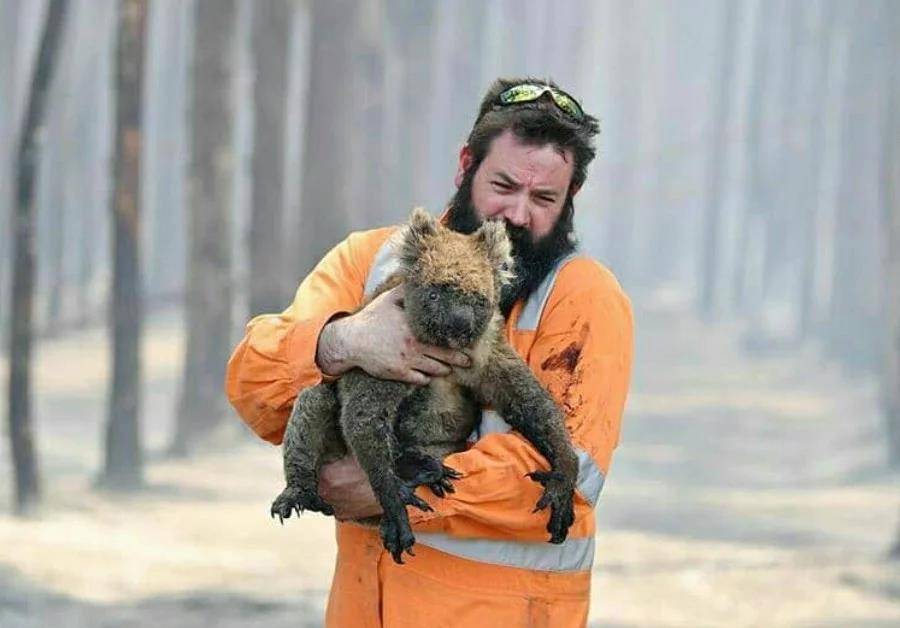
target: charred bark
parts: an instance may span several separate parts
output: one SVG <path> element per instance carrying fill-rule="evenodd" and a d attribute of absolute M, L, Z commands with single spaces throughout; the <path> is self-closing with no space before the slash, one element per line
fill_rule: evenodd
<path fill-rule="evenodd" d="M 292 23 L 292 3 L 287 0 L 272 0 L 253 4 L 252 46 L 255 81 L 253 93 L 255 110 L 252 167 L 252 212 L 249 243 L 250 282 L 249 297 L 251 314 L 279 311 L 284 307 L 289 293 L 285 288 L 284 235 L 284 175 L 289 46 Z"/>
<path fill-rule="evenodd" d="M 119 6 L 115 75 L 116 121 L 114 165 L 113 171 L 114 185 L 112 202 L 113 236 L 112 240 L 113 280 L 110 316 L 112 330 L 112 380 L 109 394 L 107 422 L 105 431 L 104 466 L 99 482 L 105 488 L 128 490 L 140 487 L 143 483 L 143 456 L 140 433 L 141 339 L 143 322 L 140 259 L 140 190 L 142 131 L 141 127 L 142 89 L 145 44 L 146 0 L 123 0 Z"/>
<path fill-rule="evenodd" d="M 186 349 L 175 433 L 169 448 L 173 455 L 186 455 L 216 427 L 227 414 L 222 386 L 230 344 L 232 296 L 231 273 L 231 228 L 233 161 L 233 61 L 236 32 L 236 5 L 234 0 L 200 0 L 196 3 L 194 22 L 194 55 L 191 72 L 189 127 L 191 135 L 189 193 L 188 265 L 186 284 Z"/>
<path fill-rule="evenodd" d="M 19 139 L 17 159 L 16 204 L 13 215 L 13 265 L 11 307 L 8 425 L 13 461 L 14 497 L 14 513 L 24 514 L 31 510 L 39 500 L 40 492 L 37 457 L 32 432 L 31 395 L 31 364 L 35 267 L 35 173 L 38 160 L 38 130 L 44 120 L 49 88 L 58 58 L 58 46 L 61 39 L 68 4 L 67 0 L 51 0 L 48 6 L 46 19 L 41 37 L 38 57 L 27 102 L 24 125 Z"/>

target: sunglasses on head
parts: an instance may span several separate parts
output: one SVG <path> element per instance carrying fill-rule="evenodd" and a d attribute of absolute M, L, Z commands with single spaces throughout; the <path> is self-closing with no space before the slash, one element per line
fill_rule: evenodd
<path fill-rule="evenodd" d="M 539 99 L 546 93 L 550 94 L 555 105 L 562 111 L 574 120 L 581 122 L 584 118 L 584 113 L 581 107 L 574 97 L 559 89 L 546 85 L 525 83 L 513 86 L 505 90 L 498 95 L 495 104 L 503 106 L 533 102 Z"/>

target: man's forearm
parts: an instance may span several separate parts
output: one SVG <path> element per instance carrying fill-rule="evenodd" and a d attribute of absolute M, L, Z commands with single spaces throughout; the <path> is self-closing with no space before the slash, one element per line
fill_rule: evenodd
<path fill-rule="evenodd" d="M 350 317 L 344 316 L 333 320 L 324 326 L 319 336 L 316 353 L 316 363 L 323 373 L 330 376 L 338 376 L 351 369 L 354 365 L 350 348 Z"/>

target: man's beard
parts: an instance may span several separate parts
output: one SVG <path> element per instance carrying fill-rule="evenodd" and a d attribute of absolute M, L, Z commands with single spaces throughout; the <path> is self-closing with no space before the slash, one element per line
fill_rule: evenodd
<path fill-rule="evenodd" d="M 574 207 L 571 193 L 565 200 L 562 212 L 551 232 L 536 242 L 532 241 L 531 233 L 525 228 L 506 223 L 506 228 L 511 242 L 515 276 L 512 282 L 504 286 L 501 292 L 500 307 L 504 318 L 508 316 L 514 304 L 520 299 L 527 299 L 553 269 L 559 259 L 575 250 L 577 246 L 573 222 Z M 456 231 L 467 234 L 473 233 L 481 224 L 482 220 L 471 201 L 472 184 L 475 168 L 465 174 L 460 186 L 450 201 L 447 217 L 447 226 Z"/>

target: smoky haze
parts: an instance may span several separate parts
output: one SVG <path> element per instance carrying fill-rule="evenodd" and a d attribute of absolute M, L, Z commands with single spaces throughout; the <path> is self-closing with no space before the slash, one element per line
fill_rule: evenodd
<path fill-rule="evenodd" d="M 496 77 L 551 77 L 601 121 L 597 156 L 574 203 L 581 249 L 612 269 L 635 306 L 636 355 L 621 437 L 597 511 L 591 626 L 856 624 L 900 622 L 896 464 L 900 453 L 900 2 L 872 1 L 457 0 L 0 0 L 0 370 L 5 432 L 0 464 L 0 626 L 186 625 L 321 625 L 334 562 L 333 522 L 312 513 L 278 526 L 268 518 L 269 504 L 283 486 L 280 450 L 254 437 L 227 403 L 222 385 L 225 363 L 251 317 L 287 308 L 299 283 L 326 251 L 352 231 L 402 222 L 416 204 L 438 215 L 453 193 L 457 160 L 484 92 Z M 33 274 L 21 255 L 33 251 Z"/>

